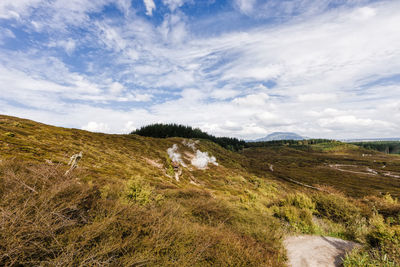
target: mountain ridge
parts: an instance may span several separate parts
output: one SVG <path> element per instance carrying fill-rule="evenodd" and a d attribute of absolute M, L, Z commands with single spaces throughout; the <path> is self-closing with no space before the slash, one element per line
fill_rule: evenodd
<path fill-rule="evenodd" d="M 253 140 L 249 140 L 246 142 L 266 142 L 270 141 L 287 140 L 303 140 L 308 138 L 306 138 L 301 136 L 296 133 L 292 132 L 274 132 L 264 137 Z"/>

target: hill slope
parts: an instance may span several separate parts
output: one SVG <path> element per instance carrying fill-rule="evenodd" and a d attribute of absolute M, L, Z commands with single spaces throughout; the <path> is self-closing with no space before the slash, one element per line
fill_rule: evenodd
<path fill-rule="evenodd" d="M 251 171 L 257 175 L 262 175 L 268 173 L 279 180 L 286 180 L 290 179 L 310 185 L 319 186 L 332 186 L 352 197 L 362 197 L 370 195 L 378 196 L 388 193 L 396 197 L 400 197 L 400 157 L 361 148 L 354 145 L 338 143 L 326 143 L 311 145 L 272 145 L 268 147 L 258 147 L 247 149 L 242 153 L 247 159 L 251 161 Z M 273 171 L 269 170 L 273 165 Z"/>
<path fill-rule="evenodd" d="M 336 192 L 334 188 L 321 186 L 322 191 L 308 188 L 284 179 L 286 175 L 313 184 L 305 175 L 294 176 L 297 156 L 314 158 L 314 154 L 291 148 L 284 148 L 285 153 L 249 149 L 241 153 L 231 152 L 209 141 L 177 138 L 158 139 L 131 135 L 109 135 L 56 127 L 7 116 L 0 116 L 0 265 L 87 265 L 172 266 L 284 266 L 286 261 L 282 241 L 285 236 L 299 233 L 329 235 L 357 241 L 365 245 L 364 249 L 349 256 L 348 261 L 368 256 L 372 262 L 399 260 L 399 205 L 390 195 L 353 198 Z M 80 151 L 84 153 L 76 168 L 67 173 L 69 157 Z M 273 154 L 275 168 L 272 172 L 268 164 L 272 160 L 260 154 Z M 338 178 L 331 184 L 340 188 L 341 182 Z M 349 153 L 342 157 L 352 158 L 353 154 Z M 387 165 L 392 171 L 397 165 Z M 333 152 L 320 150 L 328 155 Z"/>

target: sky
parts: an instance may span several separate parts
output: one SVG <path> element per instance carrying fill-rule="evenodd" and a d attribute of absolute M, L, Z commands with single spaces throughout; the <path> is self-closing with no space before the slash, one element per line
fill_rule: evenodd
<path fill-rule="evenodd" d="M 349 138 L 400 137 L 400 1 L 340 0 L 73 0 L 0 0 L 0 113 L 29 119 L 53 125 L 109 133 L 128 133 L 141 126 L 158 122 L 191 125 L 218 136 L 229 136 L 247 139 L 255 139 L 277 131 L 289 131 L 310 137 L 343 139 Z"/>

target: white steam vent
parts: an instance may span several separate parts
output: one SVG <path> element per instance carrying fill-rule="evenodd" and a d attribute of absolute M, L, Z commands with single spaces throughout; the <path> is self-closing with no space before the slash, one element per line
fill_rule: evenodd
<path fill-rule="evenodd" d="M 183 162 L 181 154 L 178 152 L 178 148 L 177 144 L 174 144 L 172 147 L 167 149 L 167 151 L 168 155 L 172 162 L 180 163 L 182 166 L 186 167 L 185 163 Z"/>
<path fill-rule="evenodd" d="M 214 164 L 212 165 L 218 166 L 218 162 L 217 164 L 216 159 L 214 156 L 209 157 L 208 152 L 202 152 L 199 150 L 196 151 L 196 156 L 191 160 L 191 164 L 194 166 L 199 169 L 206 169 L 209 163 Z"/>
<path fill-rule="evenodd" d="M 183 140 L 182 144 L 192 149 L 195 153 L 194 157 L 191 159 L 191 163 L 195 168 L 205 170 L 208 166 L 208 164 L 212 164 L 216 166 L 218 166 L 218 164 L 215 157 L 213 156 L 209 156 L 208 152 L 203 152 L 197 149 L 195 146 L 198 142 L 194 142 L 193 140 L 188 140 L 190 141 Z M 184 167 L 188 166 L 183 162 L 181 153 L 178 152 L 178 146 L 179 145 L 175 144 L 173 146 L 167 149 L 167 152 L 169 157 L 173 163 L 178 163 Z"/>

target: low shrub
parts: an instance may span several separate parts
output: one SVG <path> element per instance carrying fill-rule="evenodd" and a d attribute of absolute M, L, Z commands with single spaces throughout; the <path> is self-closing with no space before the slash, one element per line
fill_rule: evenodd
<path fill-rule="evenodd" d="M 314 194 L 312 198 L 315 203 L 316 209 L 319 216 L 327 218 L 335 222 L 349 224 L 353 221 L 358 217 L 360 217 L 360 209 L 349 201 L 349 200 L 344 197 L 339 195 L 331 194 L 317 193 L 319 194 Z"/>
<path fill-rule="evenodd" d="M 400 204 L 397 198 L 393 198 L 390 194 L 385 194 L 382 198 L 373 196 L 364 198 L 364 201 L 370 206 L 372 206 L 373 210 L 374 210 L 383 216 L 386 222 L 387 223 L 391 225 L 400 225 Z"/>
<path fill-rule="evenodd" d="M 310 234 L 315 233 L 316 227 L 312 220 L 312 211 L 305 209 L 300 209 L 293 206 L 282 206 L 280 207 L 274 207 L 274 216 L 281 219 L 285 220 L 290 226 L 293 231 L 300 233 L 305 233 Z"/>
<path fill-rule="evenodd" d="M 128 201 L 132 201 L 139 204 L 144 205 L 145 205 L 151 202 L 152 194 L 152 190 L 150 186 L 141 183 L 137 181 L 130 180 L 129 182 L 128 180 L 126 187 L 125 196 Z"/>
<path fill-rule="evenodd" d="M 382 247 L 385 243 L 389 241 L 393 241 L 394 235 L 395 233 L 391 227 L 386 224 L 384 220 L 383 216 L 379 215 L 380 214 L 375 214 L 370 220 L 371 229 L 369 233 L 367 235 L 367 240 L 369 244 L 373 247 Z"/>
<path fill-rule="evenodd" d="M 287 195 L 285 200 L 283 201 L 284 203 L 283 204 L 291 205 L 298 208 L 303 209 L 307 209 L 311 211 L 314 211 L 315 209 L 315 204 L 311 198 L 306 195 L 302 193 L 299 193 L 295 194 L 291 194 Z"/>
<path fill-rule="evenodd" d="M 275 217 L 282 219 L 288 223 L 293 231 L 300 233 L 305 233 L 309 234 L 317 232 L 317 226 L 313 222 L 313 214 L 315 211 L 315 205 L 312 200 L 306 195 L 302 193 L 298 193 L 296 194 L 288 194 L 284 199 L 280 201 L 278 206 L 272 207 L 273 213 Z"/>
<path fill-rule="evenodd" d="M 397 267 L 398 265 L 386 255 L 377 250 L 375 250 L 368 252 L 364 250 L 356 249 L 351 252 L 346 254 L 343 260 L 343 267 L 374 267 L 378 266 L 383 267 Z"/>

